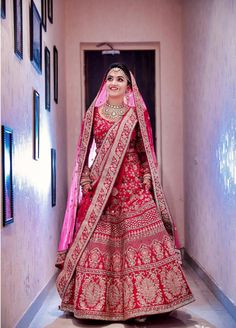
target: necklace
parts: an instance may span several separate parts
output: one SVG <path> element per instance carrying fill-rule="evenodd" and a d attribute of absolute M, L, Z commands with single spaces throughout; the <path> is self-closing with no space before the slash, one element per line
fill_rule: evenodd
<path fill-rule="evenodd" d="M 123 103 L 120 105 L 112 105 L 107 102 L 106 101 L 106 106 L 114 109 L 119 109 L 124 108 L 125 104 Z"/>
<path fill-rule="evenodd" d="M 111 121 L 115 121 L 119 118 L 120 118 L 124 115 L 126 111 L 126 107 L 125 104 L 119 105 L 111 105 L 107 103 L 102 107 L 102 113 L 107 119 Z"/>

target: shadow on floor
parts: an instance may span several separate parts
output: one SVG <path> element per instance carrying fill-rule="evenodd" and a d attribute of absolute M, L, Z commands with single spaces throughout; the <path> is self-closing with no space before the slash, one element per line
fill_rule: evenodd
<path fill-rule="evenodd" d="M 189 313 L 184 311 L 176 310 L 168 316 L 162 315 L 157 315 L 149 316 L 144 323 L 138 323 L 133 320 L 129 320 L 125 322 L 118 322 L 91 320 L 82 320 L 74 318 L 72 314 L 65 314 L 56 319 L 54 322 L 49 325 L 45 326 L 45 328 L 67 328 L 71 327 L 88 328 L 101 328 L 105 327 L 114 328 L 218 328 L 205 320 L 198 317 L 194 317 Z"/>

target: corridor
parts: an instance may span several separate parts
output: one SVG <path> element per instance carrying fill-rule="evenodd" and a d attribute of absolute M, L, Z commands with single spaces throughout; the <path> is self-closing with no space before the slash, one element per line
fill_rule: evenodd
<path fill-rule="evenodd" d="M 1 266 L 1 328 L 64 328 L 68 327 L 95 328 L 109 327 L 114 328 L 144 327 L 157 328 L 236 328 L 236 135 L 236 0 L 14 0 L 1 0 L 1 124 L 2 132 L 1 161 L 2 165 Z M 72 296 L 81 296 L 78 306 L 87 300 L 84 317 L 94 317 L 96 303 L 100 312 L 102 301 L 106 306 L 106 318 L 120 319 L 146 313 L 164 312 L 184 304 L 189 304 L 174 311 L 168 316 L 149 316 L 146 323 L 83 321 L 57 310 L 60 302 L 55 286 L 51 289 L 58 271 L 54 264 L 63 269 L 60 279 L 61 294 L 69 299 L 65 306 L 74 307 Z M 184 251 L 186 261 L 184 267 L 195 301 L 181 271 L 179 249 Z M 131 315 L 123 316 L 121 308 L 128 305 Z M 104 284 L 103 269 L 109 279 L 109 283 Z M 70 289 L 74 280 L 82 285 Z M 128 270 L 124 281 L 123 269 Z M 105 318 L 99 314 L 95 318 Z"/>

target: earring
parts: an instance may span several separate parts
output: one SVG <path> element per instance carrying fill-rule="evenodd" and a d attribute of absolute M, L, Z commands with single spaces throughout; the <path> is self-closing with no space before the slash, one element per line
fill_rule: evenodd
<path fill-rule="evenodd" d="M 125 93 L 125 97 L 127 105 L 129 102 L 130 92 L 128 88 Z"/>

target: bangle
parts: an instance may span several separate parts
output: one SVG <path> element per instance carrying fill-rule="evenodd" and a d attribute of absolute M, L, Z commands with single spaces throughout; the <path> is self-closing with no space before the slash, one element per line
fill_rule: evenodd
<path fill-rule="evenodd" d="M 90 184 L 91 183 L 90 174 L 90 168 L 89 170 L 88 166 L 85 166 L 82 174 L 80 183 L 82 187 L 87 184 Z"/>
<path fill-rule="evenodd" d="M 91 179 L 88 177 L 86 178 L 82 178 L 80 183 L 82 186 L 86 184 L 91 183 Z"/>
<path fill-rule="evenodd" d="M 151 174 L 150 173 L 146 173 L 143 175 L 143 179 L 146 179 L 151 180 Z"/>

